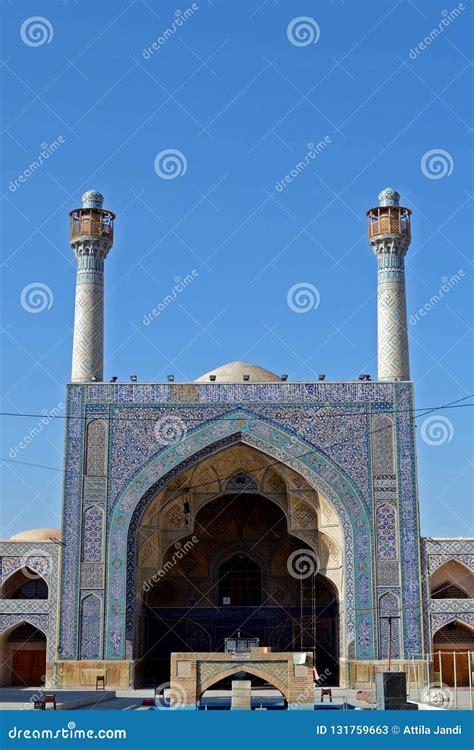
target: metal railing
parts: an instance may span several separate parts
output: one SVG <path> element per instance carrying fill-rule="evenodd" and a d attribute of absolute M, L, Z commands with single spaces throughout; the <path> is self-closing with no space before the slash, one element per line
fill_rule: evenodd
<path fill-rule="evenodd" d="M 113 241 L 113 225 L 114 215 L 110 212 L 90 209 L 84 210 L 80 209 L 71 213 L 70 236 L 71 240 L 84 236 L 88 236 L 99 237 Z"/>
<path fill-rule="evenodd" d="M 409 700 L 436 708 L 448 710 L 465 709 L 474 710 L 474 652 L 467 650 L 438 650 L 426 655 L 421 659 L 394 659 L 391 671 L 404 671 L 407 676 L 407 691 Z M 375 702 L 376 690 L 374 677 L 370 681 L 373 698 L 372 708 L 376 708 Z M 386 667 L 381 665 L 376 667 L 375 671 L 387 671 Z"/>

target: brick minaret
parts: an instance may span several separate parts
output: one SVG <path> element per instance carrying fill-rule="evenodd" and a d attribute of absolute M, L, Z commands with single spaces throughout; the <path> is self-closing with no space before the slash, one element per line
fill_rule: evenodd
<path fill-rule="evenodd" d="M 385 381 L 410 380 L 409 363 L 404 258 L 411 241 L 410 217 L 411 211 L 399 205 L 400 194 L 391 188 L 386 188 L 379 195 L 379 206 L 368 211 L 369 227 L 369 241 L 377 258 L 378 270 L 378 379 Z"/>
<path fill-rule="evenodd" d="M 70 242 L 77 259 L 76 293 L 72 365 L 72 382 L 103 381 L 104 319 L 104 262 L 113 243 L 113 222 L 116 216 L 111 212 L 103 209 L 103 197 L 99 192 L 92 190 L 85 193 L 82 198 L 83 203 L 82 207 L 71 212 Z"/>

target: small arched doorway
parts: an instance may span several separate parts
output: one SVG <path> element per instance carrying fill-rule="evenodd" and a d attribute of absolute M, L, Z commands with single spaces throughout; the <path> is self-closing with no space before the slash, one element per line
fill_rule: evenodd
<path fill-rule="evenodd" d="M 470 685 L 469 672 L 472 668 L 472 654 L 474 650 L 474 633 L 471 627 L 455 619 L 441 628 L 433 635 L 434 670 L 440 681 L 450 686 L 466 686 Z"/>
<path fill-rule="evenodd" d="M 44 684 L 46 669 L 46 651 L 47 639 L 43 632 L 28 622 L 23 622 L 5 632 L 0 639 L 0 651 L 2 658 L 2 682 L 3 686 L 34 687 L 39 687 Z"/>

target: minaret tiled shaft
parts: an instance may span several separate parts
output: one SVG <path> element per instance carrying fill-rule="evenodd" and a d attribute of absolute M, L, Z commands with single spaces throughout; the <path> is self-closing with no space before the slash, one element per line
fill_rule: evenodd
<path fill-rule="evenodd" d="M 390 187 L 379 193 L 379 206 L 368 211 L 369 225 L 369 240 L 377 258 L 378 274 L 378 379 L 386 381 L 410 380 L 404 259 L 411 241 L 410 210 L 399 205 L 400 195 Z"/>
<path fill-rule="evenodd" d="M 72 365 L 72 382 L 103 381 L 104 339 L 104 262 L 113 243 L 113 227 L 114 213 L 102 209 L 103 196 L 95 191 L 89 191 L 83 195 L 83 207 L 71 212 L 71 227 L 70 242 L 77 259 L 76 291 Z"/>

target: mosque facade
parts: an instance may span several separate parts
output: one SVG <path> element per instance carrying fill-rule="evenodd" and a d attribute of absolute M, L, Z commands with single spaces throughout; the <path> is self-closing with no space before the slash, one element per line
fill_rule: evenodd
<path fill-rule="evenodd" d="M 97 675 L 106 675 L 107 685 L 121 687 L 165 684 L 170 678 L 170 657 L 174 652 L 221 652 L 235 634 L 278 652 L 312 652 L 319 673 L 326 673 L 328 685 L 371 687 L 375 673 L 390 666 L 412 670 L 415 681 L 424 682 L 426 666 L 439 672 L 444 650 L 459 652 L 455 675 L 444 665 L 445 680 L 465 680 L 472 668 L 468 653 L 474 650 L 474 539 L 425 539 L 420 535 L 413 384 L 410 380 L 404 262 L 411 241 L 410 210 L 401 206 L 399 193 L 389 187 L 379 195 L 379 205 L 368 212 L 369 240 L 377 261 L 378 309 L 378 380 L 292 382 L 259 366 L 235 362 L 214 369 L 191 383 L 104 382 L 104 268 L 113 243 L 114 213 L 104 209 L 101 194 L 91 190 L 83 196 L 83 206 L 71 212 L 71 244 L 77 259 L 77 275 L 72 378 L 67 387 L 67 399 L 62 530 L 33 530 L 1 542 L 0 642 L 3 684 L 38 684 L 40 677 L 50 687 L 94 686 Z"/>

